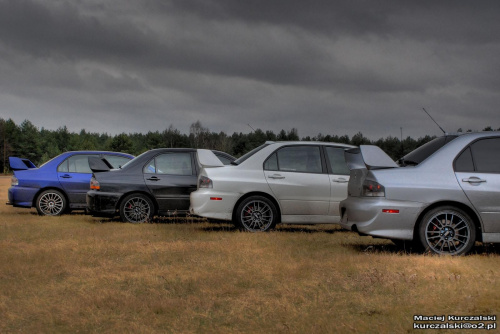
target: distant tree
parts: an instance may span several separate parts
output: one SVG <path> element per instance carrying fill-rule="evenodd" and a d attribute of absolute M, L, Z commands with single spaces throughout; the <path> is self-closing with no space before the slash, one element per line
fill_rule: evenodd
<path fill-rule="evenodd" d="M 38 128 L 32 124 L 29 120 L 24 120 L 20 126 L 19 137 L 17 145 L 17 154 L 21 155 L 26 158 L 30 159 L 34 164 L 39 164 L 41 159 L 42 153 L 41 149 L 40 134 Z"/>
<path fill-rule="evenodd" d="M 111 141 L 109 148 L 112 151 L 129 153 L 132 152 L 133 144 L 130 138 L 124 133 L 123 133 L 114 137 Z"/>
<path fill-rule="evenodd" d="M 492 127 L 490 126 L 488 126 L 486 127 L 481 131 L 493 131 Z"/>

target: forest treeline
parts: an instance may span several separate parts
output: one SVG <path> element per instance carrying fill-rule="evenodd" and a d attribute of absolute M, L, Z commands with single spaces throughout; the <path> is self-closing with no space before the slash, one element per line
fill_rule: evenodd
<path fill-rule="evenodd" d="M 145 134 L 141 133 L 135 133 L 112 135 L 105 133 L 91 133 L 83 129 L 78 133 L 68 131 L 66 125 L 55 130 L 49 130 L 35 126 L 31 121 L 27 120 L 18 125 L 11 119 L 5 120 L 0 117 L 0 170 L 5 173 L 9 171 L 8 156 L 16 156 L 29 159 L 38 165 L 66 151 L 85 150 L 104 150 L 125 152 L 136 155 L 151 149 L 163 147 L 179 147 L 206 148 L 220 150 L 238 157 L 267 141 L 318 141 L 344 143 L 353 145 L 372 144 L 379 146 L 394 159 L 399 158 L 410 151 L 434 138 L 428 135 L 417 139 L 407 137 L 402 140 L 396 137 L 390 136 L 376 140 L 371 140 L 359 132 L 353 136 L 332 134 L 300 137 L 297 129 L 282 130 L 278 133 L 257 129 L 249 133 L 234 133 L 230 136 L 224 132 L 212 132 L 198 121 L 191 124 L 189 133 L 182 133 L 172 125 L 162 131 L 150 131 Z M 492 127 L 487 127 L 482 131 L 492 131 Z"/>

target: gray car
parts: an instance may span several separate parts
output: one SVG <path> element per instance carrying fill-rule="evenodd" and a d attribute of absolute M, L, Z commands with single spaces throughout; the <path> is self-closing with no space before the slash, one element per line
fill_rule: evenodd
<path fill-rule="evenodd" d="M 422 246 L 425 250 L 440 254 L 460 255 L 469 252 L 477 241 L 488 243 L 500 243 L 500 132 L 479 132 L 439 137 L 408 154 L 396 164 L 378 147 L 370 145 L 347 151 L 346 158 L 351 171 L 348 187 L 348 198 L 340 203 L 341 224 L 344 228 L 366 235 L 391 239 L 397 244 L 409 241 L 416 245 Z"/>

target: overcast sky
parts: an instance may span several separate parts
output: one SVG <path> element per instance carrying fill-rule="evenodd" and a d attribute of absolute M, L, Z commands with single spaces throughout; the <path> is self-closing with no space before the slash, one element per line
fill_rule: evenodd
<path fill-rule="evenodd" d="M 440 135 L 440 131 L 422 110 L 424 106 L 445 130 L 451 132 L 460 128 L 480 130 L 487 126 L 500 129 L 500 1 L 419 1 L 187 0 L 0 0 L 0 118 L 11 118 L 18 124 L 27 118 L 38 127 L 53 129 L 66 125 L 70 131 L 104 132 L 108 133 L 162 131 L 171 125 L 188 134 L 190 125 L 198 120 L 212 131 L 249 133 L 252 127 L 275 132 L 297 128 L 301 137 L 322 134 L 353 135 L 359 131 L 372 140 L 391 135 L 399 137 L 402 126 L 404 136 Z"/>

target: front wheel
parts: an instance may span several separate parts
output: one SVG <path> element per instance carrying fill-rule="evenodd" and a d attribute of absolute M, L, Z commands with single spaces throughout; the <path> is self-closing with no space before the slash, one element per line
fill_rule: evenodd
<path fill-rule="evenodd" d="M 153 216 L 154 211 L 154 207 L 152 202 L 149 197 L 141 194 L 131 194 L 126 197 L 122 202 L 120 206 L 120 216 L 123 222 L 136 223 L 142 223 L 151 220 Z"/>
<path fill-rule="evenodd" d="M 236 213 L 236 225 L 242 230 L 253 232 L 263 232 L 274 228 L 278 219 L 278 215 L 276 207 L 273 202 L 266 198 L 261 196 L 251 196 L 240 203 L 237 208 Z"/>
<path fill-rule="evenodd" d="M 442 255 L 463 255 L 470 251 L 474 245 L 476 238 L 476 231 L 474 222 L 468 214 L 462 210 L 451 206 L 434 208 L 425 215 L 420 223 L 419 230 L 420 240 L 425 250 Z"/>
<path fill-rule="evenodd" d="M 65 196 L 59 191 L 54 189 L 50 189 L 42 192 L 37 198 L 36 203 L 36 207 L 38 214 L 43 215 L 57 216 L 63 214 L 67 209 L 67 202 Z"/>

